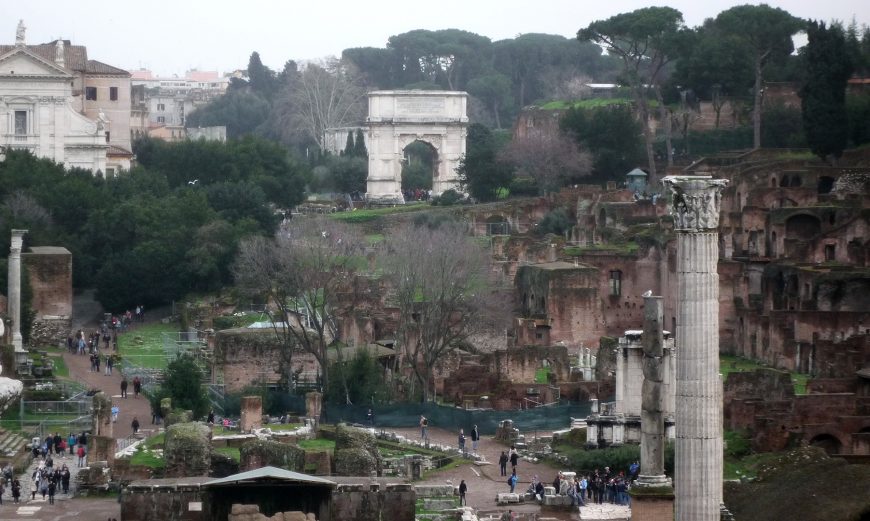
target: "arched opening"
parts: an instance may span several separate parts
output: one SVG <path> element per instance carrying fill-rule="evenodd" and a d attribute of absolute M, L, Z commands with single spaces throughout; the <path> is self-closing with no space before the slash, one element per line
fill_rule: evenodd
<path fill-rule="evenodd" d="M 606 226 L 606 212 L 604 208 L 601 208 L 598 213 L 598 225 L 601 229 L 602 228 Z"/>
<path fill-rule="evenodd" d="M 510 235 L 510 226 L 506 219 L 501 215 L 496 214 L 489 217 L 486 220 L 487 235 Z"/>
<path fill-rule="evenodd" d="M 777 185 L 777 181 L 775 176 L 771 177 L 771 187 L 774 187 L 774 189 Z"/>
<path fill-rule="evenodd" d="M 817 189 L 818 194 L 827 194 L 831 192 L 833 188 L 835 180 L 833 177 L 827 176 L 823 176 L 819 178 Z"/>
<path fill-rule="evenodd" d="M 771 234 L 770 250 L 769 257 L 774 258 L 776 257 L 777 253 L 777 235 L 775 231 L 774 230 Z"/>
<path fill-rule="evenodd" d="M 796 174 L 791 177 L 790 187 L 800 187 L 802 184 L 802 180 L 800 176 L 801 175 Z"/>
<path fill-rule="evenodd" d="M 428 191 L 432 189 L 433 183 L 433 178 L 437 176 L 438 156 L 437 150 L 429 143 L 419 140 L 415 140 L 403 149 L 402 174 L 402 180 L 401 184 L 406 200 L 425 200 L 428 196 Z"/>
<path fill-rule="evenodd" d="M 826 451 L 829 455 L 840 454 L 842 445 L 837 438 L 829 434 L 819 434 L 810 440 L 810 444 L 821 448 Z"/>
<path fill-rule="evenodd" d="M 788 238 L 806 240 L 813 238 L 821 232 L 821 225 L 819 219 L 810 215 L 803 214 L 790 217 L 786 223 L 786 234 Z"/>
<path fill-rule="evenodd" d="M 782 187 L 788 187 L 789 185 L 789 176 L 787 175 L 783 175 L 780 180 L 779 186 Z"/>

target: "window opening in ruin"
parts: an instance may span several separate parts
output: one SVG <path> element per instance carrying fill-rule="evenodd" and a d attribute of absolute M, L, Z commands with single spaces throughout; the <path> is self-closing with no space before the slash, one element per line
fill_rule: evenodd
<path fill-rule="evenodd" d="M 118 99 L 118 88 L 116 87 L 110 87 L 110 100 L 113 101 L 117 101 Z"/>
<path fill-rule="evenodd" d="M 819 194 L 827 194 L 831 192 L 833 188 L 835 181 L 833 177 L 827 176 L 823 176 L 819 178 L 817 190 Z"/>
<path fill-rule="evenodd" d="M 620 270 L 611 270 L 610 273 L 610 292 L 611 296 L 621 296 L 621 276 L 622 274 Z"/>
<path fill-rule="evenodd" d="M 777 186 L 776 181 L 776 177 L 772 177 L 771 180 L 771 187 L 775 187 Z"/>
<path fill-rule="evenodd" d="M 782 187 L 788 187 L 789 185 L 789 176 L 785 175 L 783 175 L 780 181 L 779 186 Z"/>
<path fill-rule="evenodd" d="M 836 214 L 835 212 L 831 212 L 829 215 L 829 223 L 830 225 L 834 225 L 836 221 Z"/>
<path fill-rule="evenodd" d="M 802 185 L 802 181 L 800 176 L 796 174 L 792 176 L 790 185 L 792 186 L 790 187 L 799 187 Z"/>
<path fill-rule="evenodd" d="M 836 245 L 832 244 L 827 244 L 824 249 L 825 257 L 825 261 L 835 261 Z"/>
<path fill-rule="evenodd" d="M 19 110 L 14 111 L 14 133 L 17 135 L 23 135 L 27 134 L 27 111 Z"/>
<path fill-rule="evenodd" d="M 95 87 L 86 87 L 85 91 L 86 95 L 86 100 L 95 101 L 97 100 L 97 88 Z"/>
<path fill-rule="evenodd" d="M 776 257 L 777 253 L 777 236 L 775 231 L 771 233 L 770 253 L 769 257 Z"/>

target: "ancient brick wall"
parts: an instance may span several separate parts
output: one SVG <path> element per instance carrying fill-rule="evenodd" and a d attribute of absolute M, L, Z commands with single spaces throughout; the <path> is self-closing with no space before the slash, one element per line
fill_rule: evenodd
<path fill-rule="evenodd" d="M 285 349 L 272 329 L 253 330 L 240 328 L 220 331 L 216 334 L 214 351 L 216 370 L 222 372 L 227 393 L 239 392 L 247 386 L 257 383 L 270 384 L 281 383 L 281 367 L 288 362 Z M 292 355 L 289 359 L 290 370 L 316 373 L 320 368 L 313 356 L 297 348 L 292 351 Z"/>
<path fill-rule="evenodd" d="M 331 505 L 331 520 L 336 521 L 380 521 L 385 518 L 394 521 L 414 521 L 416 494 L 411 484 L 389 484 L 382 490 L 379 484 L 362 485 L 348 484 L 341 484 L 333 490 Z"/>

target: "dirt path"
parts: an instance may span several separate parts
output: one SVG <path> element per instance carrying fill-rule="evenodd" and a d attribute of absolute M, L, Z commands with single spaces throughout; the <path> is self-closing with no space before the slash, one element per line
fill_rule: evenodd
<path fill-rule="evenodd" d="M 468 487 L 467 499 L 468 505 L 475 508 L 482 514 L 504 512 L 510 509 L 518 513 L 539 513 L 542 509 L 535 503 L 530 503 L 505 507 L 496 505 L 496 493 L 509 492 L 507 477 L 501 477 L 498 462 L 502 450 L 508 450 L 509 447 L 495 441 L 492 436 L 481 436 L 478 453 L 484 456 L 489 465 L 467 465 L 441 472 L 429 480 L 424 480 L 419 484 L 441 484 L 450 479 L 456 486 L 464 479 Z M 541 463 L 534 463 L 520 459 L 517 468 L 518 482 L 516 492 L 525 492 L 535 474 L 546 483 L 552 482 L 559 470 L 547 464 Z M 441 429 L 429 427 L 430 442 L 458 447 L 458 435 Z M 547 512 L 547 517 L 560 520 L 578 519 L 577 512 Z M 420 429 L 390 429 L 411 439 L 420 439 Z M 466 447 L 471 448 L 469 433 L 471 426 L 466 431 Z M 509 475 L 512 467 L 508 463 L 507 470 Z M 539 432 L 539 436 L 552 434 Z"/>

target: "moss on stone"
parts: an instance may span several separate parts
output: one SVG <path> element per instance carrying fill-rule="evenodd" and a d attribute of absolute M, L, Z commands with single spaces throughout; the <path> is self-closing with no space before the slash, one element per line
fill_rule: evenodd
<path fill-rule="evenodd" d="M 211 461 L 210 430 L 204 423 L 197 422 L 174 424 L 168 427 L 166 432 L 164 450 L 164 457 L 166 461 L 166 476 L 170 477 L 177 476 L 187 476 L 208 475 Z"/>
<path fill-rule="evenodd" d="M 241 467 L 245 469 L 258 468 L 264 466 L 273 466 L 299 472 L 303 471 L 305 451 L 297 446 L 272 441 L 256 439 L 246 443 L 239 448 Z"/>

